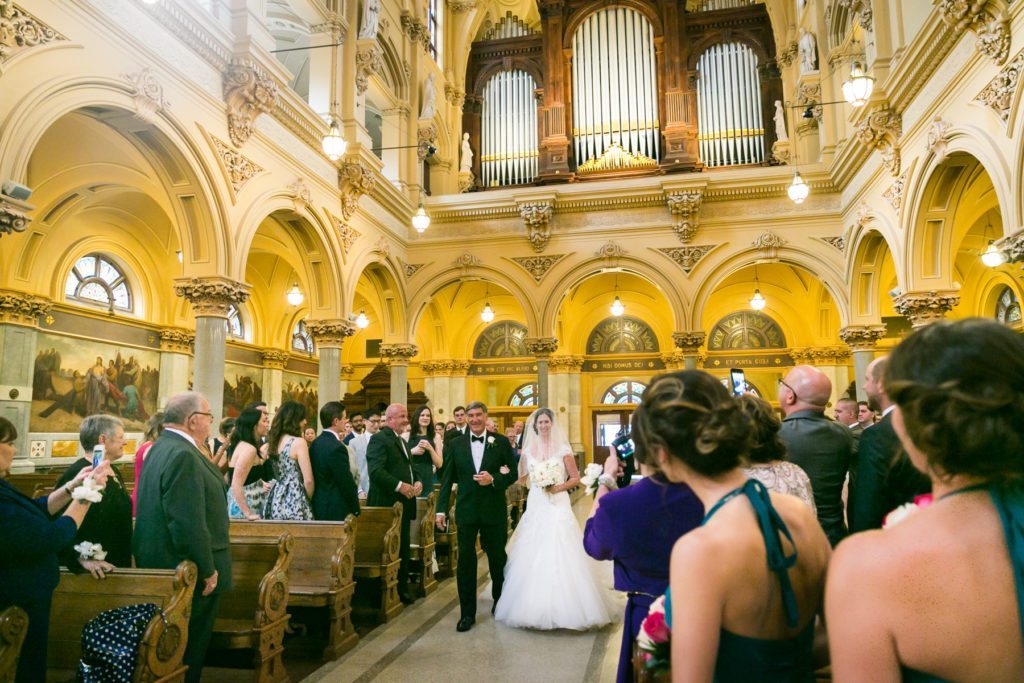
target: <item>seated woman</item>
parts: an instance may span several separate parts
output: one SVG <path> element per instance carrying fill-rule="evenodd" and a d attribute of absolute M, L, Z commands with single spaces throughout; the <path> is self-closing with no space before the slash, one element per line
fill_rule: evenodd
<path fill-rule="evenodd" d="M 121 475 L 112 465 L 122 456 L 125 443 L 124 427 L 121 418 L 101 414 L 86 417 L 80 424 L 80 442 L 86 455 L 69 466 L 57 481 L 56 486 L 61 487 L 76 479 L 80 471 L 91 465 L 93 449 L 102 445 L 104 449 L 104 460 L 111 465 L 112 475 L 108 478 L 101 502 L 93 504 L 76 534 L 75 542 L 61 554 L 61 563 L 76 574 L 87 570 L 97 578 L 103 578 L 104 573 L 117 567 L 132 568 L 132 504 Z M 84 542 L 101 545 L 107 556 L 102 560 L 82 556 L 72 547 Z"/>
<path fill-rule="evenodd" d="M 746 459 L 748 464 L 744 471 L 748 477 L 759 480 L 769 491 L 795 496 L 803 500 L 816 513 L 810 478 L 800 466 L 786 460 L 786 446 L 779 436 L 781 421 L 772 406 L 766 401 L 751 394 L 743 394 L 736 399 L 742 409 L 752 421 L 752 443 Z"/>
<path fill-rule="evenodd" d="M 267 413 L 255 408 L 247 408 L 237 417 L 227 448 L 229 458 L 228 479 L 229 483 L 228 498 L 228 513 L 230 518 L 237 519 L 257 520 L 261 518 L 263 506 L 272 476 L 268 475 L 264 457 L 265 451 L 261 454 L 260 446 L 269 429 L 270 421 Z"/>
<path fill-rule="evenodd" d="M 13 424 L 0 416 L 0 611 L 15 604 L 25 610 L 29 618 L 28 631 L 21 651 L 16 678 L 17 683 L 41 683 L 46 680 L 47 644 L 52 595 L 59 582 L 59 553 L 74 543 L 75 534 L 88 513 L 91 503 L 83 500 L 71 502 L 71 492 L 91 475 L 100 485 L 105 484 L 110 473 L 110 463 L 104 462 L 94 472 L 91 466 L 82 468 L 73 480 L 44 497 L 34 500 L 23 495 L 6 481 L 14 457 L 17 432 Z"/>
<path fill-rule="evenodd" d="M 307 444 L 302 435 L 306 425 L 306 407 L 299 402 L 288 400 L 282 404 L 273 418 L 268 437 L 269 458 L 277 483 L 270 491 L 263 518 L 277 520 L 313 520 L 311 501 L 314 491 L 314 478 Z"/>
<path fill-rule="evenodd" d="M 829 575 L 826 608 L 832 666 L 837 681 L 1024 681 L 1024 584 L 1024 414 L 1024 336 L 990 320 L 970 319 L 932 324 L 914 333 L 893 350 L 886 372 L 886 391 L 895 404 L 891 422 L 913 465 L 932 479 L 934 502 L 894 523 L 890 515 L 887 528 L 852 535 L 838 547 Z"/>
<path fill-rule="evenodd" d="M 812 653 L 815 617 L 821 605 L 830 546 L 815 515 L 803 501 L 791 496 L 769 493 L 761 482 L 748 478 L 740 466 L 750 447 L 751 421 L 718 380 L 702 371 L 685 371 L 657 377 L 644 393 L 640 417 L 646 444 L 667 479 L 687 483 L 707 510 L 701 527 L 681 537 L 672 550 L 670 577 L 670 599 L 666 601 L 666 620 L 672 628 L 671 663 L 674 681 L 736 681 L 785 682 L 814 680 Z"/>

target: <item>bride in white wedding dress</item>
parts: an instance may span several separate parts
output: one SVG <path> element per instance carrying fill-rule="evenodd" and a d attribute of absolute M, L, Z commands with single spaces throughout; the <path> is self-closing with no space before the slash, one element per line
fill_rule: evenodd
<path fill-rule="evenodd" d="M 596 564 L 584 552 L 581 531 L 572 509 L 568 490 L 579 484 L 579 475 L 570 445 L 556 422 L 551 409 L 541 408 L 532 414 L 527 422 L 519 467 L 520 483 L 530 486 L 526 510 L 510 541 L 503 590 L 495 610 L 495 619 L 509 626 L 547 630 L 556 629 L 586 630 L 603 626 L 611 621 L 608 592 L 599 582 Z M 552 459 L 559 464 L 558 484 L 542 487 L 530 481 L 530 467 Z"/>

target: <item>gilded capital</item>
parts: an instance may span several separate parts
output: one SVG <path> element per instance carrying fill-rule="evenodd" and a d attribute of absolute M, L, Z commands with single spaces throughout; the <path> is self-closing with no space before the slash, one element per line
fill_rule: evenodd
<path fill-rule="evenodd" d="M 357 210 L 359 199 L 373 190 L 376 181 L 372 170 L 358 161 L 345 161 L 339 171 L 339 187 L 341 194 L 342 223 L 347 224 Z"/>
<path fill-rule="evenodd" d="M 176 295 L 185 298 L 191 303 L 196 317 L 216 317 L 227 318 L 231 305 L 239 306 L 247 300 L 251 289 L 248 284 L 242 283 L 223 277 L 216 276 L 204 278 L 176 278 L 174 282 L 174 290 Z"/>
<path fill-rule="evenodd" d="M 842 342 L 848 345 L 852 351 L 870 350 L 874 349 L 878 341 L 885 336 L 886 330 L 886 325 L 862 325 L 860 326 L 847 326 L 839 330 L 839 337 Z"/>
<path fill-rule="evenodd" d="M 801 347 L 791 348 L 789 354 L 797 365 L 829 366 L 846 364 L 850 357 L 850 351 L 847 347 L 839 346 L 827 346 L 825 347 Z"/>
<path fill-rule="evenodd" d="M 32 327 L 38 327 L 38 317 L 51 309 L 52 302 L 46 298 L 22 292 L 7 290 L 0 290 L 0 323 L 6 323 Z"/>
<path fill-rule="evenodd" d="M 161 329 L 159 334 L 161 351 L 186 354 L 192 354 L 195 340 L 195 332 L 191 329 L 172 327 Z"/>
<path fill-rule="evenodd" d="M 340 374 L 341 378 L 346 380 L 352 376 L 355 372 L 355 368 L 353 365 L 345 364 L 340 366 Z"/>
<path fill-rule="evenodd" d="M 694 189 L 666 194 L 666 201 L 674 222 L 674 231 L 682 243 L 689 243 L 695 235 L 699 224 L 699 215 L 702 199 L 702 189 Z"/>
<path fill-rule="evenodd" d="M 25 231 L 32 219 L 28 214 L 35 208 L 31 205 L 0 193 L 0 237 L 7 234 Z"/>
<path fill-rule="evenodd" d="M 553 337 L 528 337 L 523 340 L 528 351 L 532 354 L 539 357 L 548 356 L 556 351 L 558 347 L 558 339 Z"/>
<path fill-rule="evenodd" d="M 549 368 L 552 373 L 565 373 L 580 372 L 585 358 L 577 356 L 560 355 L 549 357 Z"/>
<path fill-rule="evenodd" d="M 290 357 L 290 353 L 277 349 L 265 349 L 261 355 L 263 366 L 270 369 L 283 369 Z"/>
<path fill-rule="evenodd" d="M 392 364 L 408 364 L 409 360 L 418 354 L 419 351 L 417 345 L 410 343 L 389 343 L 380 345 L 380 353 L 381 357 L 387 360 Z"/>
<path fill-rule="evenodd" d="M 901 295 L 894 300 L 894 307 L 897 313 L 908 318 L 913 328 L 918 328 L 944 319 L 946 314 L 961 302 L 959 292 L 954 290 L 929 290 L 931 291 L 908 292 Z"/>
<path fill-rule="evenodd" d="M 525 227 L 528 239 L 535 252 L 542 252 L 547 245 L 551 234 L 550 222 L 554 212 L 553 202 L 548 201 L 519 204 L 519 211 Z"/>
<path fill-rule="evenodd" d="M 902 135 L 902 117 L 898 112 L 886 106 L 880 106 L 869 113 L 867 117 L 857 125 L 855 132 L 858 140 L 870 150 L 878 151 L 882 158 L 883 163 L 893 177 L 900 176 L 901 162 L 899 140 Z"/>
<path fill-rule="evenodd" d="M 355 56 L 356 74 L 355 80 L 358 94 L 363 95 L 368 88 L 369 79 L 373 74 L 380 73 L 384 69 L 383 56 L 383 51 L 375 39 L 358 41 Z"/>
<path fill-rule="evenodd" d="M 676 347 L 687 354 L 695 354 L 705 342 L 707 334 L 703 331 L 687 331 L 685 332 L 676 332 L 671 336 Z"/>
<path fill-rule="evenodd" d="M 1024 262 L 1024 228 L 1014 233 L 999 240 L 996 245 L 1005 253 L 1008 262 L 1019 263 Z"/>
<path fill-rule="evenodd" d="M 467 360 L 455 360 L 451 361 L 450 360 L 452 376 L 463 377 L 467 375 L 470 369 L 471 363 Z"/>
<path fill-rule="evenodd" d="M 332 320 L 308 320 L 306 326 L 316 345 L 321 348 L 341 348 L 346 337 L 352 336 L 357 331 L 354 323 L 345 319 L 334 319 Z"/>

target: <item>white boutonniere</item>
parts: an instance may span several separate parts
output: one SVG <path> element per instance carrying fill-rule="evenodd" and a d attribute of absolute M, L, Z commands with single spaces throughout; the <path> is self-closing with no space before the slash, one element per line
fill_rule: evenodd
<path fill-rule="evenodd" d="M 84 540 L 83 542 L 72 547 L 79 554 L 80 558 L 84 560 L 94 559 L 98 561 L 103 561 L 107 554 L 100 544 L 94 544 Z"/>
<path fill-rule="evenodd" d="M 487 439 L 487 443 L 488 445 L 492 445 L 493 444 L 495 440 L 493 436 L 489 436 Z"/>
<path fill-rule="evenodd" d="M 92 477 L 88 477 L 77 487 L 72 492 L 72 500 L 85 500 L 94 503 L 99 503 L 102 499 L 102 492 L 105 487 L 99 485 Z"/>

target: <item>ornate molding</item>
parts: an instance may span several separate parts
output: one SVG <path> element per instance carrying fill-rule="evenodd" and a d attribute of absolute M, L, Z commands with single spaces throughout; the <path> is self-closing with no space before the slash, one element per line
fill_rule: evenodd
<path fill-rule="evenodd" d="M 409 343 L 389 343 L 380 345 L 380 353 L 381 357 L 387 360 L 392 364 L 407 364 L 409 360 L 418 354 L 419 350 L 415 344 Z"/>
<path fill-rule="evenodd" d="M 1024 68 L 1024 49 L 1007 64 L 998 73 L 975 98 L 974 101 L 989 108 L 995 112 L 1006 125 L 1008 119 L 1012 100 L 1020 80 L 1021 73 Z"/>
<path fill-rule="evenodd" d="M 261 114 L 273 111 L 277 104 L 278 90 L 277 83 L 268 75 L 254 65 L 244 60 L 232 59 L 223 74 L 223 96 L 226 104 L 229 133 L 232 143 L 237 147 L 244 145 L 255 131 L 255 119 Z"/>
<path fill-rule="evenodd" d="M 342 364 L 339 369 L 339 374 L 341 378 L 347 380 L 350 376 L 354 374 L 355 370 L 355 366 L 348 364 Z"/>
<path fill-rule="evenodd" d="M 862 28 L 869 31 L 872 30 L 873 18 L 873 13 L 871 0 L 836 0 L 835 7 L 845 7 L 851 16 L 856 14 L 858 18 L 858 22 Z M 828 20 L 825 25 L 829 25 Z"/>
<path fill-rule="evenodd" d="M 901 210 L 906 180 L 906 172 L 904 174 L 897 178 L 889 188 L 883 192 L 883 196 L 890 204 L 897 213 Z"/>
<path fill-rule="evenodd" d="M 437 149 L 438 128 L 431 120 L 419 120 L 417 128 L 417 156 L 420 162 L 427 158 L 431 154 L 430 149 L 432 148 Z"/>
<path fill-rule="evenodd" d="M 886 325 L 856 325 L 844 327 L 839 330 L 839 338 L 844 343 L 853 351 L 871 350 L 875 348 L 877 342 L 885 336 L 886 330 Z"/>
<path fill-rule="evenodd" d="M 373 246 L 373 251 L 379 255 L 381 259 L 386 260 L 391 256 L 391 243 L 382 235 Z"/>
<path fill-rule="evenodd" d="M 468 12 L 476 8 L 477 6 L 477 0 L 447 0 L 447 5 L 450 11 L 454 14 L 458 14 Z"/>
<path fill-rule="evenodd" d="M 33 219 L 28 215 L 35 207 L 23 201 L 17 200 L 6 195 L 0 194 L 0 237 L 6 234 L 24 232 Z"/>
<path fill-rule="evenodd" d="M 948 134 L 953 125 L 936 115 L 929 129 L 927 140 L 927 148 L 932 151 L 936 157 L 936 162 L 941 163 L 947 157 Z"/>
<path fill-rule="evenodd" d="M 224 171 L 227 179 L 235 194 L 239 193 L 250 179 L 265 171 L 262 167 L 256 164 L 239 152 L 233 149 L 228 144 L 210 134 L 210 139 Z"/>
<path fill-rule="evenodd" d="M 306 322 L 306 328 L 313 338 L 315 344 L 321 348 L 341 348 L 346 338 L 356 333 L 356 327 L 354 323 L 346 319 L 326 319 L 324 320 L 310 320 Z"/>
<path fill-rule="evenodd" d="M 614 171 L 656 169 L 658 165 L 658 161 L 639 153 L 633 153 L 626 150 L 617 142 L 612 142 L 599 157 L 593 158 L 578 166 L 577 174 L 582 176 Z"/>
<path fill-rule="evenodd" d="M 373 171 L 358 160 L 343 162 L 339 170 L 339 183 L 342 217 L 342 222 L 347 224 L 358 209 L 358 204 L 361 197 L 372 192 L 376 184 L 376 180 Z"/>
<path fill-rule="evenodd" d="M 342 256 L 347 256 L 350 252 L 354 243 L 363 235 L 353 228 L 346 222 L 342 219 L 328 212 L 328 216 L 331 222 L 338 234 L 341 247 Z"/>
<path fill-rule="evenodd" d="M 894 300 L 894 307 L 897 313 L 909 319 L 913 328 L 918 328 L 943 319 L 950 310 L 959 304 L 960 296 L 958 291 L 950 290 L 931 290 L 929 291 L 908 292 L 901 295 Z"/>
<path fill-rule="evenodd" d="M 549 356 L 557 350 L 558 346 L 558 339 L 553 337 L 526 337 L 523 341 L 528 351 L 535 356 L 544 357 Z"/>
<path fill-rule="evenodd" d="M 461 111 L 465 101 L 466 94 L 464 90 L 453 84 L 446 83 L 444 87 L 444 92 L 445 98 L 449 103 L 457 108 Z"/>
<path fill-rule="evenodd" d="M 406 279 L 410 279 L 420 270 L 427 265 L 422 263 L 416 264 L 412 264 L 399 260 L 399 262 Z"/>
<path fill-rule="evenodd" d="M 835 248 L 841 252 L 845 252 L 846 246 L 846 240 L 844 236 L 819 237 L 819 239 Z"/>
<path fill-rule="evenodd" d="M 23 326 L 38 327 L 38 317 L 49 312 L 53 304 L 48 298 L 11 290 L 0 290 L 0 323 L 16 324 Z"/>
<path fill-rule="evenodd" d="M 429 47 L 429 32 L 427 26 L 419 18 L 412 15 L 407 10 L 403 10 L 400 17 L 400 21 L 403 32 L 413 44 L 417 43 L 426 51 Z"/>
<path fill-rule="evenodd" d="M 132 95 L 134 100 L 136 111 L 136 117 L 149 122 L 154 122 L 159 112 L 170 106 L 164 95 L 162 86 L 149 67 L 145 67 L 135 74 L 127 74 L 123 76 L 131 85 L 133 89 Z"/>
<path fill-rule="evenodd" d="M 997 241 L 996 245 L 1004 252 L 1009 262 L 1018 263 L 1024 262 L 1024 228 Z"/>
<path fill-rule="evenodd" d="M 578 356 L 560 356 L 550 356 L 548 360 L 549 370 L 556 373 L 565 372 L 573 373 L 574 372 L 580 372 L 585 361 L 584 357 Z"/>
<path fill-rule="evenodd" d="M 827 347 L 797 347 L 789 349 L 789 354 L 797 365 L 812 365 L 816 366 L 829 365 L 843 365 L 850 361 L 850 349 L 843 346 L 829 346 Z"/>
<path fill-rule="evenodd" d="M 276 349 L 265 349 L 261 354 L 262 363 L 265 368 L 274 369 L 284 369 L 291 354 L 287 352 Z"/>
<path fill-rule="evenodd" d="M 666 193 L 666 202 L 674 220 L 673 228 L 680 241 L 685 244 L 690 242 L 696 233 L 699 223 L 699 211 L 701 206 L 703 194 L 702 190 L 698 189 Z"/>
<path fill-rule="evenodd" d="M 619 245 L 613 241 L 609 241 L 600 247 L 595 254 L 598 257 L 614 261 L 622 257 L 626 254 L 625 250 Z"/>
<path fill-rule="evenodd" d="M 13 0 L 0 0 L 0 66 L 18 52 L 47 43 L 59 41 L 67 41 L 68 39 L 37 18 L 20 7 L 14 4 Z"/>
<path fill-rule="evenodd" d="M 303 177 L 298 177 L 295 182 L 287 186 L 288 193 L 293 203 L 296 213 L 304 208 L 311 208 L 312 202 L 311 191 L 305 183 Z"/>
<path fill-rule="evenodd" d="M 480 259 L 469 252 L 465 252 L 453 261 L 453 265 L 468 269 L 480 265 Z"/>
<path fill-rule="evenodd" d="M 419 366 L 422 373 L 427 377 L 436 376 L 445 376 L 451 373 L 454 366 L 453 361 L 449 360 L 439 360 L 437 361 L 422 361 Z"/>
<path fill-rule="evenodd" d="M 976 50 L 989 57 L 998 64 L 1004 63 L 1008 56 L 1011 40 L 1009 21 L 1005 12 L 992 0 L 939 0 L 937 4 L 938 10 L 944 22 L 951 27 L 956 40 L 967 30 L 976 34 Z"/>
<path fill-rule="evenodd" d="M 702 245 L 696 246 L 692 245 L 672 248 L 658 248 L 657 251 L 662 253 L 675 262 L 683 269 L 684 273 L 688 276 L 704 256 L 718 245 Z"/>
<path fill-rule="evenodd" d="M 174 290 L 176 295 L 187 299 L 191 303 L 195 317 L 217 317 L 226 318 L 231 305 L 239 306 L 247 300 L 251 289 L 248 284 L 242 283 L 223 277 L 216 276 L 204 278 L 175 278 L 174 283 Z"/>
<path fill-rule="evenodd" d="M 172 327 L 161 329 L 159 334 L 161 351 L 174 353 L 189 354 L 193 352 L 195 340 L 195 331 L 183 328 Z"/>
<path fill-rule="evenodd" d="M 685 354 L 696 354 L 706 341 L 706 332 L 697 330 L 699 331 L 692 331 L 674 332 L 672 336 L 673 342 L 677 348 Z"/>
<path fill-rule="evenodd" d="M 771 231 L 765 231 L 751 242 L 752 246 L 761 251 L 764 257 L 771 259 L 777 258 L 778 249 L 786 244 L 786 240 Z"/>
<path fill-rule="evenodd" d="M 374 38 L 373 40 L 358 41 L 355 57 L 356 71 L 355 81 L 358 95 L 363 95 L 367 91 L 370 76 L 379 73 L 383 70 L 383 51 Z"/>
<path fill-rule="evenodd" d="M 532 202 L 519 205 L 519 212 L 525 226 L 527 237 L 534 251 L 540 253 L 546 248 L 551 234 L 550 222 L 554 212 L 553 202 Z"/>
<path fill-rule="evenodd" d="M 900 176 L 901 160 L 899 145 L 899 139 L 902 134 L 902 120 L 900 114 L 887 106 L 879 106 L 868 114 L 866 118 L 858 124 L 855 131 L 859 141 L 869 149 L 880 152 L 883 163 L 894 177 Z"/>
<path fill-rule="evenodd" d="M 554 265 L 567 256 L 566 254 L 558 254 L 556 255 L 548 255 L 528 257 L 510 257 L 509 259 L 524 268 L 539 284 L 546 274 Z"/>
<path fill-rule="evenodd" d="M 823 115 L 823 108 L 821 104 L 821 89 L 820 82 L 816 81 L 800 83 L 796 98 L 796 104 L 805 108 L 809 106 L 812 107 L 813 118 L 804 125 L 809 125 L 812 127 L 816 127 L 822 123 Z"/>

